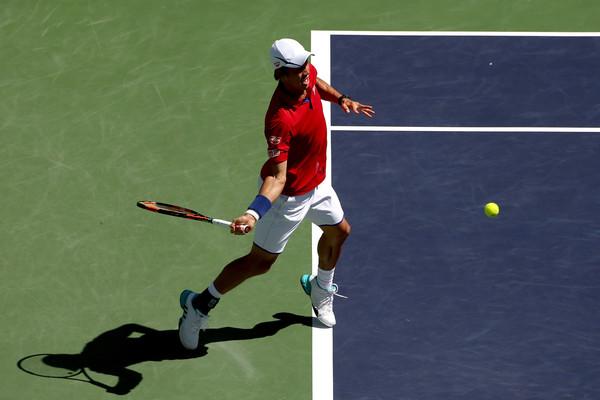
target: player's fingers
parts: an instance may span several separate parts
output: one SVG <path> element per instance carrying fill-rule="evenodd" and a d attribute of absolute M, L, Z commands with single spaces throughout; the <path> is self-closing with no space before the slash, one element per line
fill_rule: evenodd
<path fill-rule="evenodd" d="M 355 113 L 355 114 L 359 114 L 360 106 L 361 106 L 360 103 L 359 103 L 352 101 L 350 102 L 350 106 L 346 106 L 346 104 L 343 104 L 342 107 L 347 114 L 351 112 L 351 111 Z"/>
<path fill-rule="evenodd" d="M 240 233 L 238 232 L 241 225 L 240 221 L 239 220 L 240 218 L 238 217 L 233 220 L 230 226 L 230 232 L 233 234 L 239 235 Z"/>
<path fill-rule="evenodd" d="M 355 114 L 359 114 L 361 113 L 365 115 L 370 118 L 371 118 L 373 113 L 376 113 L 372 110 L 372 106 L 368 105 L 363 105 L 357 102 L 353 101 L 351 101 L 349 106 L 348 107 L 346 102 L 342 103 L 342 108 L 347 114 L 351 112 L 352 110 Z"/>
<path fill-rule="evenodd" d="M 361 105 L 360 110 L 363 114 L 370 118 L 371 118 L 374 113 L 376 113 L 372 110 L 372 106 L 369 106 Z"/>
<path fill-rule="evenodd" d="M 235 235 L 244 235 L 245 233 L 240 225 L 236 225 L 235 227 L 231 229 L 231 233 L 233 233 Z"/>

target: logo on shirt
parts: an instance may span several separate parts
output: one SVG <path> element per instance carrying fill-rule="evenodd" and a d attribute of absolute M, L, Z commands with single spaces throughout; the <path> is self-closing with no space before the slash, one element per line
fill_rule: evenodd
<path fill-rule="evenodd" d="M 276 145 L 281 143 L 281 137 L 274 136 L 270 136 L 269 140 L 270 144 Z"/>
<path fill-rule="evenodd" d="M 278 157 L 281 153 L 279 150 L 268 150 L 268 154 L 269 158 L 274 158 Z"/>

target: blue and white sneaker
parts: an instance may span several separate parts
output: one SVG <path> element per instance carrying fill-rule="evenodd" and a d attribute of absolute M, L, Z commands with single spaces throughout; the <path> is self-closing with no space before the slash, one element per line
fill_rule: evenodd
<path fill-rule="evenodd" d="M 198 347 L 200 330 L 205 331 L 208 327 L 208 321 L 209 317 L 193 307 L 192 302 L 193 300 L 198 294 L 189 290 L 184 290 L 180 296 L 180 305 L 183 310 L 183 314 L 179 321 L 179 335 L 182 345 L 189 350 L 194 350 Z"/>
<path fill-rule="evenodd" d="M 345 297 L 338 294 L 337 295 L 338 287 L 335 283 L 330 289 L 324 289 L 319 286 L 315 275 L 303 275 L 301 278 L 301 285 L 306 294 L 310 296 L 315 314 L 320 322 L 328 327 L 332 327 L 337 323 L 333 311 L 333 299 L 334 295 Z"/>

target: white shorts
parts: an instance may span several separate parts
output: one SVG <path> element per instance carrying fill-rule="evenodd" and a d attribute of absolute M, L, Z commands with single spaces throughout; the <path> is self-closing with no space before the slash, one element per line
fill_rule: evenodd
<path fill-rule="evenodd" d="M 278 254 L 282 253 L 291 235 L 305 218 L 319 226 L 334 226 L 340 224 L 344 218 L 344 213 L 338 197 L 333 188 L 329 185 L 323 183 L 304 195 L 291 197 L 280 195 L 269 210 L 256 224 L 254 230 L 254 244 L 264 250 L 272 254 Z M 259 187 L 263 182 L 259 179 Z"/>

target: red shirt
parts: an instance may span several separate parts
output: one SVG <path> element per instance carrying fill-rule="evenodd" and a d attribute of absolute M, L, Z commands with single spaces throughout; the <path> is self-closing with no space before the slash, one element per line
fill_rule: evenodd
<path fill-rule="evenodd" d="M 273 95 L 265 119 L 265 135 L 268 145 L 268 154 L 269 158 L 262 168 L 261 173 L 263 180 L 270 175 L 272 164 L 287 161 L 287 171 L 286 184 L 282 193 L 287 196 L 295 196 L 305 194 L 319 185 L 325 178 L 326 165 L 327 131 L 320 96 L 316 87 L 317 70 L 310 64 L 309 85 L 306 98 L 301 100 L 295 98 L 278 86 Z"/>

